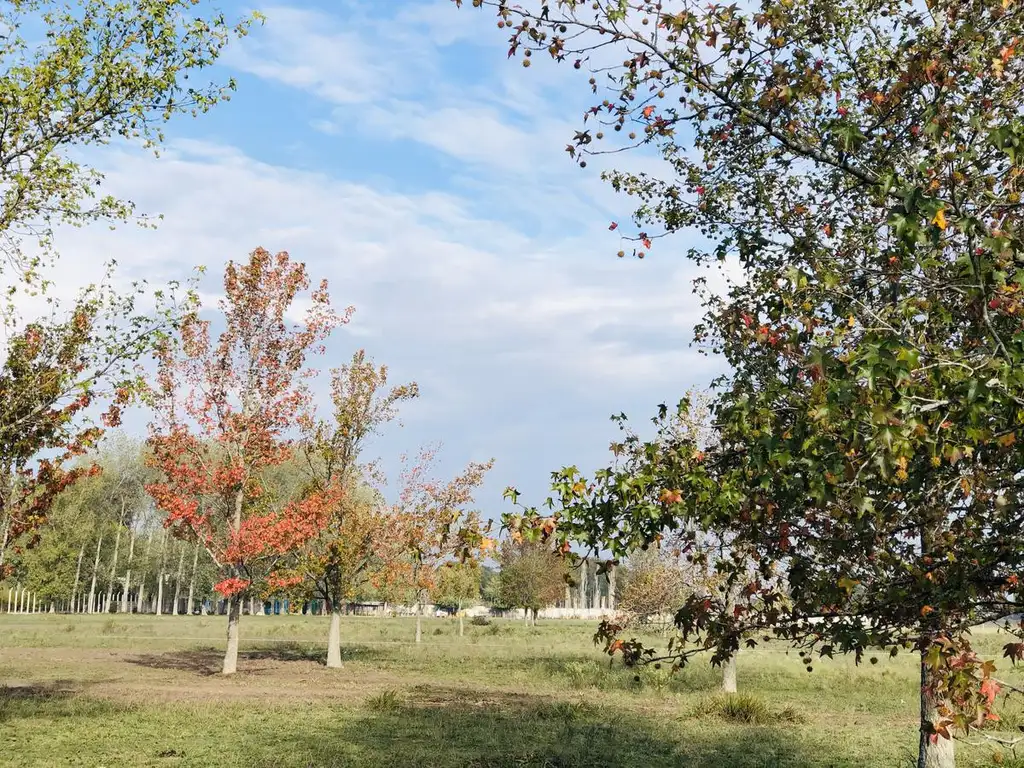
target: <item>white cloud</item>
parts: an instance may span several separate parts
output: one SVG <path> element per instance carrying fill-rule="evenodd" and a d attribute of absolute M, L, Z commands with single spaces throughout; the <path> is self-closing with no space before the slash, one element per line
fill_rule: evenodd
<path fill-rule="evenodd" d="M 643 334 L 667 324 L 683 334 L 700 313 L 689 293 L 686 260 L 643 263 L 600 255 L 608 242 L 594 230 L 591 237 L 566 238 L 556 243 L 535 241 L 502 221 L 473 217 L 462 200 L 442 193 L 404 195 L 259 162 L 231 148 L 195 142 L 178 142 L 159 160 L 131 154 L 108 154 L 107 187 L 136 201 L 142 209 L 162 212 L 166 218 L 156 231 L 127 228 L 112 231 L 96 228 L 60 234 L 62 290 L 90 280 L 101 258 L 117 258 L 124 280 L 144 276 L 154 282 L 186 278 L 198 263 L 210 267 L 204 289 L 216 294 L 221 267 L 229 259 L 241 259 L 255 246 L 286 250 L 309 265 L 313 277 L 328 277 L 336 304 L 358 307 L 350 331 L 374 337 L 384 349 L 377 354 L 411 371 L 426 358 L 432 369 L 443 370 L 451 359 L 467 357 L 486 366 L 488 359 L 516 359 L 522 377 L 558 375 L 584 389 L 599 371 L 630 388 L 632 367 L 643 361 L 633 384 L 648 386 L 659 377 L 671 380 L 686 372 L 685 353 L 647 351 Z M 630 344 L 608 344 L 591 337 L 607 324 L 637 335 Z M 481 371 L 484 380 L 496 372 Z"/>
<path fill-rule="evenodd" d="M 697 271 L 685 259 L 686 240 L 659 241 L 648 260 L 615 259 L 616 237 L 606 229 L 611 217 L 623 223 L 633 201 L 616 195 L 597 177 L 601 161 L 581 172 L 562 152 L 576 125 L 573 107 L 552 101 L 551 85 L 573 75 L 551 65 L 525 70 L 504 64 L 466 84 L 442 77 L 444 46 L 466 46 L 493 22 L 485 14 L 455 11 L 447 0 L 403 6 L 387 19 L 360 16 L 359 2 L 344 2 L 354 15 L 344 23 L 323 13 L 279 7 L 267 9 L 268 23 L 228 57 L 230 66 L 317 97 L 322 112 L 296 125 L 314 123 L 322 148 L 358 135 L 425 147 L 451 164 L 451 175 L 403 185 L 402 168 L 381 163 L 379 183 L 346 181 L 342 170 L 307 171 L 275 164 L 223 144 L 178 140 L 159 158 L 108 151 L 98 164 L 108 172 L 105 190 L 134 199 L 140 210 L 166 215 L 158 230 L 92 228 L 59 233 L 61 292 L 91 280 L 104 259 L 117 258 L 122 280 L 145 277 L 155 284 L 187 277 L 198 263 L 210 267 L 202 289 L 214 300 L 225 261 L 242 259 L 256 246 L 285 251 L 308 264 L 313 278 L 327 277 L 337 306 L 356 305 L 356 315 L 331 346 L 330 366 L 340 364 L 359 346 L 390 367 L 395 381 L 416 379 L 423 397 L 407 409 L 406 423 L 476 454 L 503 451 L 498 461 L 542 466 L 534 481 L 559 462 L 576 460 L 581 442 L 614 433 L 603 420 L 624 408 L 644 417 L 658 403 L 710 378 L 717 365 L 686 346 L 701 309 L 689 286 Z M 655 167 L 656 159 L 636 156 L 631 167 Z M 502 468 L 502 482 L 525 482 Z M 499 44 L 489 33 L 486 46 Z"/>

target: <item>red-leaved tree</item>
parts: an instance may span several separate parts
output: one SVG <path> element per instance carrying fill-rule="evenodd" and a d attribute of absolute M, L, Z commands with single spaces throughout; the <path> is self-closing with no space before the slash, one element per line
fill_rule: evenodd
<path fill-rule="evenodd" d="M 275 566 L 284 555 L 299 548 L 320 530 L 331 502 L 324 493 L 311 493 L 298 500 L 274 498 L 262 472 L 289 459 L 294 431 L 309 417 L 310 394 L 304 381 L 316 372 L 306 366 L 307 355 L 324 353 L 323 342 L 335 327 L 348 321 L 352 308 L 340 314 L 331 307 L 326 282 L 311 291 L 306 268 L 283 252 L 274 255 L 257 248 L 246 264 L 229 263 L 224 276 L 224 329 L 214 341 L 209 322 L 191 315 L 177 339 L 169 339 L 160 351 L 158 380 L 152 394 L 155 417 L 150 427 L 151 462 L 162 472 L 162 480 L 147 488 L 166 518 L 164 523 L 176 536 L 201 543 L 220 569 L 223 578 L 214 588 L 228 599 L 228 642 L 222 671 L 227 675 L 237 670 L 238 628 L 242 602 L 254 585 L 275 585 Z M 288 319 L 298 296 L 309 291 L 309 305 L 300 324 Z"/>
<path fill-rule="evenodd" d="M 456 560 L 466 561 L 492 550 L 495 543 L 485 535 L 490 528 L 475 510 L 470 509 L 474 494 L 493 465 L 493 459 L 483 463 L 471 462 L 461 474 L 446 483 L 436 480 L 431 474 L 436 454 L 434 449 L 422 450 L 414 463 L 405 458 L 400 484 L 399 498 L 391 511 L 397 523 L 398 537 L 395 543 L 402 556 L 399 560 L 405 567 L 394 567 L 390 576 L 410 588 L 415 596 L 417 606 L 416 643 L 422 640 L 422 608 L 435 585 L 440 568 Z"/>

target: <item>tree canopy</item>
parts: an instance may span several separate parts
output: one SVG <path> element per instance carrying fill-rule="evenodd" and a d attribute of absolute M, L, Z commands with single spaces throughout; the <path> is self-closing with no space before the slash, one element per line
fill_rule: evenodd
<path fill-rule="evenodd" d="M 712 621 L 723 601 L 689 602 L 676 620 L 683 638 L 734 645 L 741 625 L 769 630 L 813 653 L 852 652 L 859 660 L 869 648 L 914 648 L 923 658 L 920 764 L 952 764 L 951 736 L 994 719 L 994 664 L 972 653 L 967 628 L 1016 609 L 1024 551 L 1020 545 L 1020 415 L 1024 397 L 1021 285 L 1022 63 L 1017 44 L 1024 35 L 1024 8 L 1002 0 L 819 0 L 732 5 L 692 3 L 473 0 L 473 6 L 493 8 L 510 34 L 510 54 L 529 62 L 543 55 L 590 71 L 595 101 L 567 150 L 582 166 L 592 154 L 645 145 L 664 158 L 664 173 L 608 172 L 609 183 L 637 199 L 634 238 L 652 255 L 656 238 L 682 230 L 703 235 L 688 253 L 699 264 L 736 263 L 743 277 L 719 295 L 709 293 L 696 340 L 730 364 L 712 406 L 719 444 L 706 452 L 685 439 L 639 446 L 631 469 L 608 468 L 587 482 L 573 467 L 557 474 L 554 485 L 562 535 L 601 540 L 618 552 L 690 522 L 732 534 L 740 621 Z M 785 606 L 776 567 L 785 568 L 791 605 Z M 1017 659 L 1024 646 L 1009 642 L 1006 655 Z M 744 563 L 759 564 L 753 579 Z"/>

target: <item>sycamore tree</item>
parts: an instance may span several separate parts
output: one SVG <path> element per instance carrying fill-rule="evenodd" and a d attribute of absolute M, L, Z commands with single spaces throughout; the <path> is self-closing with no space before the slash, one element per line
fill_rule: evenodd
<path fill-rule="evenodd" d="M 730 261 L 743 268 L 743 280 L 708 301 L 696 338 L 721 355 L 732 369 L 713 406 L 720 444 L 705 455 L 683 440 L 671 447 L 654 446 L 638 465 L 636 486 L 612 487 L 621 478 L 613 467 L 590 484 L 568 470 L 554 482 L 568 534 L 644 542 L 684 522 L 729 532 L 742 594 L 732 621 L 720 620 L 722 600 L 688 604 L 676 617 L 682 637 L 730 647 L 747 627 L 767 631 L 816 654 L 852 653 L 859 661 L 870 648 L 914 651 L 921 666 L 919 766 L 952 766 L 954 737 L 998 725 L 996 664 L 971 650 L 968 628 L 1014 611 L 1020 602 L 1022 449 L 1016 435 L 1024 412 L 1021 193 L 1023 171 L 1024 5 L 1010 0 L 806 0 L 734 5 L 614 0 L 471 0 L 474 6 L 492 8 L 510 37 L 509 53 L 527 63 L 546 57 L 586 71 L 595 99 L 567 150 L 582 165 L 592 154 L 643 145 L 663 157 L 663 173 L 607 172 L 609 183 L 637 199 L 632 236 L 651 254 L 655 238 L 679 231 L 700 233 L 688 256 L 700 264 Z M 757 564 L 759 578 L 741 576 L 747 558 Z M 788 607 L 773 567 L 786 571 Z M 1015 661 L 1024 645 L 1011 641 L 1004 654 Z"/>
<path fill-rule="evenodd" d="M 275 569 L 284 556 L 305 544 L 323 527 L 332 499 L 330 490 L 310 492 L 297 499 L 278 498 L 268 492 L 267 471 L 291 459 L 297 429 L 309 418 L 310 394 L 305 381 L 316 372 L 307 366 L 307 357 L 324 353 L 323 341 L 335 327 L 348 321 L 352 309 L 340 313 L 331 307 L 326 280 L 311 290 L 305 264 L 294 262 L 285 251 L 274 255 L 257 248 L 246 263 L 228 263 L 224 276 L 223 330 L 214 338 L 210 322 L 194 314 L 185 321 L 178 337 L 166 339 L 159 356 L 157 381 L 150 394 L 154 411 L 149 437 L 150 463 L 161 472 L 161 479 L 147 487 L 173 535 L 202 545 L 220 571 L 221 580 L 214 588 L 228 599 L 228 642 L 222 671 L 227 674 L 237 671 L 238 627 L 243 599 L 253 590 L 276 581 Z M 298 323 L 290 319 L 298 301 L 309 304 Z"/>

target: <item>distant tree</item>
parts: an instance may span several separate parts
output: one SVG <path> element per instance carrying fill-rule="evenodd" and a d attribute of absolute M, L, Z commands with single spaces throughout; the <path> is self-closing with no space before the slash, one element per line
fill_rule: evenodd
<path fill-rule="evenodd" d="M 463 608 L 479 600 L 481 595 L 481 568 L 476 562 L 451 562 L 440 568 L 434 585 L 430 592 L 431 601 L 439 607 L 452 611 L 457 615 L 459 624 L 459 635 L 464 636 Z"/>
<path fill-rule="evenodd" d="M 517 540 L 510 537 L 503 540 L 500 549 L 500 599 L 506 606 L 523 608 L 529 621 L 531 613 L 534 625 L 539 610 L 558 601 L 564 593 L 567 574 L 566 561 L 551 549 L 550 545 L 539 541 Z"/>
<path fill-rule="evenodd" d="M 652 619 L 667 615 L 671 616 L 682 604 L 690 590 L 680 558 L 658 548 L 652 547 L 646 551 L 640 551 L 629 556 L 627 563 L 629 568 L 619 603 L 619 609 L 635 621 L 645 624 Z"/>
<path fill-rule="evenodd" d="M 340 315 L 331 308 L 325 281 L 309 294 L 310 303 L 299 325 L 288 321 L 297 297 L 310 287 L 306 269 L 283 252 L 275 256 L 258 248 L 244 264 L 229 263 L 225 271 L 223 309 L 225 327 L 215 342 L 211 339 L 209 323 L 189 316 L 176 343 L 166 342 L 160 352 L 157 386 L 151 391 L 155 414 L 149 437 L 153 466 L 161 471 L 161 481 L 149 485 L 149 492 L 166 517 L 165 524 L 177 537 L 200 542 L 220 569 L 222 578 L 215 588 L 228 599 L 228 642 L 222 671 L 227 675 L 237 670 L 238 628 L 242 602 L 253 587 L 271 579 L 283 556 L 302 546 L 322 529 L 331 500 L 327 493 L 313 492 L 298 500 L 278 501 L 268 497 L 264 472 L 292 457 L 292 436 L 308 417 L 310 395 L 303 381 L 313 372 L 304 366 L 308 355 L 322 353 L 324 340 L 334 327 L 347 321 L 350 311 Z"/>
<path fill-rule="evenodd" d="M 501 609 L 511 608 L 512 606 L 505 605 L 501 597 L 500 574 L 500 570 L 486 565 L 481 565 L 481 596 L 484 603 L 494 608 Z"/>
<path fill-rule="evenodd" d="M 422 640 L 422 609 L 436 583 L 439 570 L 453 560 L 464 562 L 488 553 L 494 544 L 487 536 L 488 528 L 476 510 L 470 508 L 475 492 L 494 462 L 473 462 L 460 474 L 445 483 L 434 478 L 430 474 L 436 458 L 434 449 L 426 449 L 413 461 L 406 459 L 399 483 L 399 499 L 391 506 L 391 512 L 399 527 L 398 541 L 401 555 L 389 577 L 411 590 L 418 607 L 416 622 L 416 643 Z"/>

